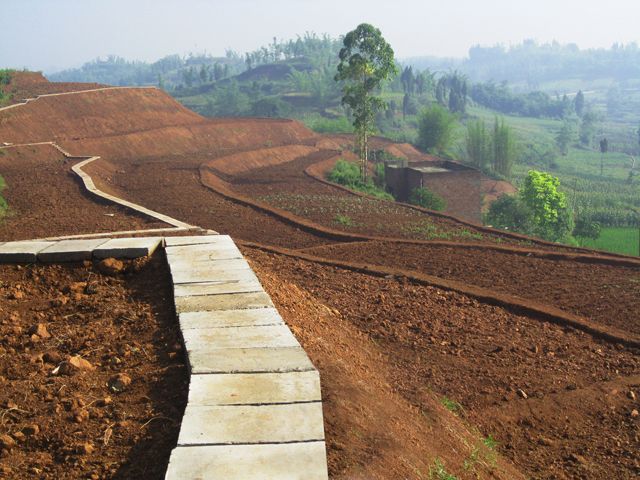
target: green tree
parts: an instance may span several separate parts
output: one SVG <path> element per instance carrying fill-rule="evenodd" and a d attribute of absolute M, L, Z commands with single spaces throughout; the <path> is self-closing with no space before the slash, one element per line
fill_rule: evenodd
<path fill-rule="evenodd" d="M 583 246 L 584 239 L 589 238 L 595 240 L 600 237 L 601 230 L 601 226 L 599 222 L 594 221 L 582 216 L 577 218 L 574 229 L 572 235 L 579 239 L 580 246 Z"/>
<path fill-rule="evenodd" d="M 511 133 L 510 127 L 506 124 L 503 116 L 501 124 L 500 124 L 496 115 L 493 134 L 493 165 L 492 169 L 496 172 L 506 176 L 510 175 L 512 166 L 520 151 L 520 147 L 513 133 Z"/>
<path fill-rule="evenodd" d="M 206 83 L 209 77 L 208 67 L 207 67 L 205 63 L 202 63 L 201 69 L 199 73 L 200 79 L 200 83 L 202 84 Z"/>
<path fill-rule="evenodd" d="M 556 190 L 560 184 L 559 179 L 548 174 L 549 173 L 531 170 L 525 179 L 524 186 L 521 192 L 523 198 L 534 214 L 534 219 L 538 224 L 549 223 L 557 220 L 558 213 L 558 209 L 565 207 L 564 200 L 564 195 Z"/>
<path fill-rule="evenodd" d="M 384 110 L 388 107 L 383 100 L 372 95 L 373 91 L 380 88 L 383 81 L 390 79 L 398 74 L 398 70 L 394 62 L 394 52 L 382 36 L 380 31 L 369 24 L 363 23 L 346 35 L 343 41 L 344 46 L 339 53 L 338 72 L 335 76 L 334 81 L 344 81 L 352 83 L 343 88 L 344 95 L 342 99 L 342 104 L 347 105 L 352 109 L 354 119 L 353 123 L 357 133 L 357 141 L 359 149 L 361 174 L 366 184 L 368 155 L 368 137 L 370 133 L 370 126 L 376 115 L 377 110 Z"/>
<path fill-rule="evenodd" d="M 454 134 L 457 121 L 459 117 L 458 114 L 449 113 L 446 109 L 438 104 L 434 104 L 429 107 L 427 107 L 422 110 L 418 119 L 418 146 L 427 152 L 437 154 L 442 152 L 446 152 L 455 139 Z"/>
<path fill-rule="evenodd" d="M 604 154 L 607 153 L 609 146 L 608 141 L 605 137 L 604 139 L 600 140 L 601 162 L 601 177 L 603 174 L 603 164 Z"/>
<path fill-rule="evenodd" d="M 574 105 L 576 114 L 580 117 L 582 116 L 585 104 L 584 97 L 584 95 L 581 90 L 579 90 L 574 101 Z"/>
<path fill-rule="evenodd" d="M 193 66 L 193 65 L 187 70 L 183 70 L 182 73 L 183 78 L 188 88 L 191 88 L 195 79 L 195 70 Z"/>
<path fill-rule="evenodd" d="M 567 237 L 574 227 L 573 218 L 564 202 L 565 198 L 563 194 L 557 191 L 559 180 L 546 173 L 535 171 L 530 171 L 526 178 L 524 187 L 515 195 L 501 195 L 497 201 L 492 202 L 484 222 L 498 228 L 507 229 L 512 231 L 545 239 L 551 241 L 558 241 Z"/>
<path fill-rule="evenodd" d="M 483 168 L 491 161 L 492 149 L 492 137 L 486 127 L 486 122 L 478 118 L 475 122 L 471 121 L 467 125 L 466 147 L 467 153 L 469 157 L 471 165 L 477 168 Z"/>
<path fill-rule="evenodd" d="M 591 110 L 584 113 L 580 127 L 579 138 L 581 143 L 586 147 L 590 147 L 597 130 L 597 125 L 599 118 L 597 112 Z"/>
<path fill-rule="evenodd" d="M 484 219 L 484 223 L 498 229 L 506 230 L 531 236 L 535 234 L 535 225 L 531 211 L 525 203 L 520 195 L 503 194 L 496 200 L 490 203 L 488 211 Z"/>
<path fill-rule="evenodd" d="M 574 139 L 575 133 L 573 127 L 571 123 L 564 121 L 562 126 L 556 138 L 556 142 L 558 146 L 560 153 L 564 155 L 567 155 L 569 151 L 569 146 Z"/>

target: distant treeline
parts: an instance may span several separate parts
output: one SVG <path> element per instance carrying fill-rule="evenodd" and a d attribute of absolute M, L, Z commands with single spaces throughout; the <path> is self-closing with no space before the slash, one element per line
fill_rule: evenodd
<path fill-rule="evenodd" d="M 433 57 L 416 57 L 404 59 L 402 63 L 421 69 L 437 70 L 450 68 L 459 70 L 477 82 L 484 82 L 492 79 L 507 80 L 511 83 L 525 82 L 531 91 L 539 88 L 541 82 L 550 81 L 563 78 L 581 78 L 585 79 L 612 78 L 619 80 L 640 78 L 640 49 L 635 41 L 626 45 L 616 43 L 609 49 L 590 49 L 582 50 L 574 43 L 562 45 L 556 41 L 539 45 L 535 40 L 529 39 L 520 44 L 512 45 L 507 49 L 504 45 L 486 46 L 476 45 L 470 48 L 468 59 L 445 59 Z"/>
<path fill-rule="evenodd" d="M 152 63 L 140 61 L 129 61 L 114 55 L 110 55 L 104 60 L 99 57 L 77 69 L 71 69 L 47 75 L 48 80 L 56 82 L 92 82 L 118 86 L 142 86 L 157 85 L 167 89 L 176 87 L 186 80 L 194 81 L 193 73 L 197 66 L 196 76 L 200 80 L 199 74 L 203 68 L 212 74 L 216 65 L 224 71 L 226 67 L 226 76 L 236 75 L 243 70 L 243 63 L 238 53 L 228 50 L 225 57 L 214 57 L 205 53 L 197 54 L 189 53 L 188 57 L 176 54 L 168 55 L 157 61 Z M 209 74 L 205 80 L 209 82 Z"/>
<path fill-rule="evenodd" d="M 338 63 L 338 54 L 343 45 L 343 38 L 333 39 L 327 34 L 323 34 L 320 38 L 314 33 L 306 32 L 303 37 L 298 35 L 296 40 L 291 39 L 288 41 L 281 40 L 278 42 L 277 38 L 273 36 L 273 43 L 261 47 L 261 48 L 245 54 L 245 62 L 247 69 L 281 60 L 286 60 L 294 58 L 305 57 L 312 59 L 317 66 L 324 65 L 328 67 Z"/>

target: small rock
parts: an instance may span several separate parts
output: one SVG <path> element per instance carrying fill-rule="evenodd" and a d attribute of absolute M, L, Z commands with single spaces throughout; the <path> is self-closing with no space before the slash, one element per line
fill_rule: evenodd
<path fill-rule="evenodd" d="M 40 431 L 38 425 L 33 424 L 35 425 L 30 425 L 23 428 L 22 431 L 25 435 L 30 436 L 37 435 Z"/>
<path fill-rule="evenodd" d="M 583 464 L 587 463 L 585 458 L 579 455 L 575 454 L 571 454 L 569 458 L 570 458 L 570 460 L 576 463 L 580 463 Z"/>
<path fill-rule="evenodd" d="M 95 370 L 91 363 L 85 360 L 80 357 L 73 357 L 66 361 L 62 362 L 57 369 L 53 370 L 59 375 L 65 375 L 70 376 L 74 374 L 80 370 Z"/>
<path fill-rule="evenodd" d="M 124 374 L 119 374 L 112 376 L 109 380 L 107 384 L 111 390 L 115 392 L 119 392 L 123 390 L 127 386 L 131 384 L 131 378 Z"/>
<path fill-rule="evenodd" d="M 51 335 L 48 332 L 45 325 L 43 324 L 38 324 L 31 327 L 28 332 L 31 335 L 36 335 L 40 337 L 41 338 L 50 338 Z"/>
<path fill-rule="evenodd" d="M 10 449 L 16 443 L 14 439 L 7 435 L 0 435 L 0 450 L 3 449 Z"/>
<path fill-rule="evenodd" d="M 64 305 L 68 302 L 68 298 L 63 296 L 60 296 L 50 301 L 51 305 L 55 307 L 59 307 Z"/>
<path fill-rule="evenodd" d="M 47 363 L 56 365 L 60 363 L 62 360 L 62 358 L 60 354 L 54 351 L 55 352 L 47 352 L 43 354 L 43 361 Z"/>
<path fill-rule="evenodd" d="M 517 393 L 521 398 L 526 399 L 528 398 L 528 395 L 522 390 L 518 390 Z"/>
<path fill-rule="evenodd" d="M 548 438 L 544 437 L 540 437 L 539 442 L 541 445 L 548 446 L 553 446 L 555 442 L 552 440 Z"/>
<path fill-rule="evenodd" d="M 639 413 L 637 409 L 634 409 L 630 414 L 631 417 L 633 418 L 637 418 L 639 415 Z"/>
<path fill-rule="evenodd" d="M 15 291 L 9 295 L 9 299 L 20 300 L 24 298 L 25 296 L 24 292 L 19 291 Z"/>
<path fill-rule="evenodd" d="M 29 358 L 30 363 L 39 363 L 43 361 L 43 355 L 41 354 L 36 354 L 38 355 L 34 355 Z"/>
<path fill-rule="evenodd" d="M 76 446 L 76 452 L 81 455 L 90 454 L 94 451 L 94 447 L 90 444 L 81 444 Z"/>
<path fill-rule="evenodd" d="M 627 397 L 633 401 L 637 400 L 636 399 L 636 396 L 634 392 L 633 391 L 629 391 L 627 394 Z"/>
<path fill-rule="evenodd" d="M 25 439 L 25 435 L 21 432 L 18 431 L 18 432 L 13 433 L 12 435 L 15 440 L 19 442 L 23 441 Z"/>
<path fill-rule="evenodd" d="M 85 421 L 89 420 L 90 416 L 88 411 L 86 410 L 82 410 L 76 415 L 75 415 L 74 419 L 76 423 L 81 423 Z"/>
<path fill-rule="evenodd" d="M 123 271 L 124 267 L 122 262 L 113 258 L 109 258 L 101 261 L 98 265 L 98 269 L 105 275 L 114 276 L 118 274 Z"/>
<path fill-rule="evenodd" d="M 84 293 L 87 283 L 85 282 L 75 282 L 63 288 L 62 292 L 66 294 L 80 294 Z"/>
<path fill-rule="evenodd" d="M 97 402 L 99 406 L 106 406 L 112 403 L 112 401 L 111 397 L 105 397 Z"/>

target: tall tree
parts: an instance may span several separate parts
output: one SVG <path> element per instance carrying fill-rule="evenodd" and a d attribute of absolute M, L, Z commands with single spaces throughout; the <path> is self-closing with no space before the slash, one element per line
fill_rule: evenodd
<path fill-rule="evenodd" d="M 511 168 L 520 151 L 520 148 L 513 133 L 511 133 L 509 126 L 505 124 L 503 116 L 501 124 L 499 124 L 497 115 L 495 121 L 493 135 L 493 170 L 498 173 L 507 176 L 510 174 Z"/>
<path fill-rule="evenodd" d="M 600 140 L 601 161 L 601 177 L 603 174 L 603 162 L 604 154 L 608 151 L 609 145 L 608 141 L 605 137 L 604 139 Z"/>
<path fill-rule="evenodd" d="M 489 131 L 487 130 L 485 120 L 478 119 L 474 122 L 470 121 L 467 128 L 466 147 L 470 162 L 475 168 L 481 168 L 487 165 L 491 161 L 492 145 L 492 137 Z"/>
<path fill-rule="evenodd" d="M 573 127 L 570 122 L 564 121 L 560 130 L 556 138 L 556 141 L 561 154 L 567 155 L 569 150 L 569 146 L 573 140 L 575 135 Z"/>
<path fill-rule="evenodd" d="M 430 153 L 437 153 L 446 152 L 449 147 L 455 139 L 454 132 L 458 118 L 458 114 L 451 114 L 443 107 L 434 103 L 431 107 L 423 109 L 418 119 L 418 146 Z"/>
<path fill-rule="evenodd" d="M 579 136 L 580 142 L 586 147 L 590 147 L 592 143 L 594 137 L 597 131 L 597 124 L 599 120 L 599 116 L 598 113 L 592 110 L 590 110 L 584 113 L 580 127 L 580 131 Z"/>
<path fill-rule="evenodd" d="M 583 113 L 585 103 L 584 99 L 584 95 L 581 90 L 579 90 L 574 101 L 575 110 L 577 115 L 581 117 Z"/>
<path fill-rule="evenodd" d="M 369 24 L 363 23 L 346 35 L 343 41 L 344 46 L 339 53 L 338 72 L 335 76 L 334 81 L 344 81 L 352 83 L 343 88 L 344 95 L 341 102 L 352 108 L 360 158 L 360 166 L 362 178 L 366 183 L 368 156 L 368 136 L 370 132 L 370 126 L 376 115 L 377 110 L 385 110 L 388 106 L 383 100 L 373 95 L 373 91 L 379 88 L 384 80 L 391 79 L 399 73 L 394 61 L 394 51 L 382 36 L 380 30 Z"/>

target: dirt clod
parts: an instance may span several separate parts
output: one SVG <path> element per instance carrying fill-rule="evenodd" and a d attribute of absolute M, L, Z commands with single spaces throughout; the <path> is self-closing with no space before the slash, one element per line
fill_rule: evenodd
<path fill-rule="evenodd" d="M 111 276 L 115 276 L 122 272 L 124 267 L 123 263 L 119 260 L 113 258 L 109 258 L 101 261 L 98 265 L 99 270 L 104 274 Z"/>
<path fill-rule="evenodd" d="M 131 378 L 124 374 L 120 373 L 111 377 L 110 377 L 107 384 L 113 392 L 120 392 L 124 390 L 124 389 L 131 384 Z"/>
<path fill-rule="evenodd" d="M 45 339 L 46 338 L 50 338 L 50 334 L 49 334 L 45 325 L 43 324 L 38 324 L 31 327 L 28 332 L 31 335 L 36 335 L 41 338 Z"/>
<path fill-rule="evenodd" d="M 22 432 L 27 436 L 31 436 L 36 435 L 40 432 L 40 429 L 38 425 L 33 424 L 27 426 L 23 428 Z"/>

